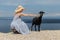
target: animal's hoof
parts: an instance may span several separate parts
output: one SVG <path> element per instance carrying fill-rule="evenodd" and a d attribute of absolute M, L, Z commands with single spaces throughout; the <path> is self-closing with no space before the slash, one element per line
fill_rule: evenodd
<path fill-rule="evenodd" d="M 41 31 L 39 30 L 38 30 L 39 32 Z"/>
<path fill-rule="evenodd" d="M 32 29 L 31 30 L 32 32 Z"/>
<path fill-rule="evenodd" d="M 39 30 L 39 32 L 40 32 L 40 31 Z"/>

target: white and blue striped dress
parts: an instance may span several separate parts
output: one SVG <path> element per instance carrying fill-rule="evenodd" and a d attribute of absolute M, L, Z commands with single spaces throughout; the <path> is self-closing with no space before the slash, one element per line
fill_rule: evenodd
<path fill-rule="evenodd" d="M 20 17 L 16 15 L 15 17 L 14 15 L 13 21 L 11 23 L 11 29 L 15 28 L 16 30 L 17 31 L 22 34 L 29 34 L 30 32 L 28 27 L 26 23 L 23 23 L 25 22 L 21 20 L 21 17 Z"/>

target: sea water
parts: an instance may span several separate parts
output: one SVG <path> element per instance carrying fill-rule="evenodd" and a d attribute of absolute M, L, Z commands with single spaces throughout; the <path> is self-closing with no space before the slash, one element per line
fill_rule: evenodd
<path fill-rule="evenodd" d="M 10 26 L 12 19 L 0 19 L 0 32 L 10 32 Z M 60 23 L 42 23 L 40 27 L 41 27 L 41 30 L 60 30 Z M 30 28 L 32 24 L 31 22 L 26 22 L 24 21 L 28 26 Z M 34 31 L 34 26 L 33 29 Z M 27 19 L 27 21 L 28 21 L 28 20 Z"/>

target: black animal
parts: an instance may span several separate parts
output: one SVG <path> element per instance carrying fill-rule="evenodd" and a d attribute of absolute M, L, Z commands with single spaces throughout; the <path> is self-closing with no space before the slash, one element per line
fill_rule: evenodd
<path fill-rule="evenodd" d="M 38 31 L 40 31 L 40 26 L 42 21 L 42 17 L 45 12 L 41 11 L 39 13 L 40 16 L 38 17 L 34 17 L 32 21 L 31 31 L 33 27 L 35 24 L 35 31 L 37 31 L 36 26 L 37 24 L 38 28 Z"/>

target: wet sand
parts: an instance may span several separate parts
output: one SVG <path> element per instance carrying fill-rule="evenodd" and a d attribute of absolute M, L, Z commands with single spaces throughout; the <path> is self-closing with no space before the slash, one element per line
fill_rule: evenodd
<path fill-rule="evenodd" d="M 60 30 L 41 30 L 40 32 L 34 31 L 33 31 L 29 34 L 25 35 L 19 34 L 13 34 L 12 32 L 6 33 L 1 33 L 0 31 L 0 40 L 60 40 Z"/>

